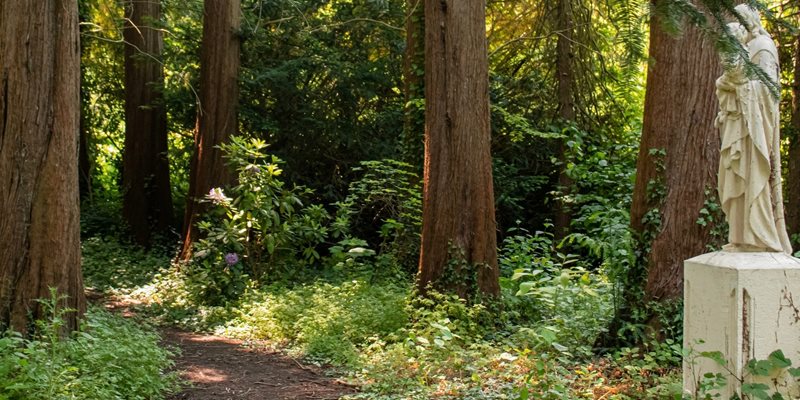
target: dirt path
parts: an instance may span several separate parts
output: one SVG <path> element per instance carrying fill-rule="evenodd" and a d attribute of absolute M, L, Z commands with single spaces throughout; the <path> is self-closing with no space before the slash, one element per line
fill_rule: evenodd
<path fill-rule="evenodd" d="M 170 399 L 172 400 L 185 399 L 202 400 L 220 399 L 329 400 L 337 399 L 342 395 L 355 392 L 352 388 L 329 377 L 324 376 L 319 368 L 306 366 L 290 358 L 263 348 L 244 347 L 241 341 L 220 337 L 196 334 L 167 329 L 163 334 L 165 344 L 181 348 L 182 354 L 175 360 L 182 377 L 193 385 Z"/>
<path fill-rule="evenodd" d="M 227 400 L 231 399 L 258 400 L 332 400 L 355 392 L 354 388 L 324 374 L 321 368 L 305 365 L 280 353 L 268 349 L 263 343 L 247 346 L 241 341 L 217 336 L 193 333 L 168 328 L 161 330 L 163 345 L 181 349 L 181 354 L 175 358 L 176 369 L 187 384 L 183 391 L 170 397 L 169 400 Z M 106 308 L 127 317 L 132 317 L 131 302 L 116 298 L 105 298 L 96 294 L 86 294 L 94 301 L 103 303 Z"/>

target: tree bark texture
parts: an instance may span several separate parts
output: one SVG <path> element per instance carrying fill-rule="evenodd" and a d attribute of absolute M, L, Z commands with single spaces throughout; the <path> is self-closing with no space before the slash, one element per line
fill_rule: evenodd
<path fill-rule="evenodd" d="M 556 67 L 559 116 L 563 123 L 568 124 L 574 121 L 576 116 L 573 90 L 575 82 L 575 76 L 573 66 L 573 52 L 572 47 L 574 26 L 572 12 L 572 0 L 559 0 L 557 6 L 557 13 L 558 23 L 557 27 L 558 35 L 556 48 L 557 56 L 557 63 Z M 568 232 L 571 221 L 571 211 L 568 203 L 563 200 L 557 200 L 554 219 L 555 239 L 562 239 Z M 566 173 L 567 160 L 566 155 L 568 137 L 559 142 L 558 158 L 561 164 L 558 177 L 558 186 L 563 196 L 568 196 L 568 192 L 573 182 Z"/>
<path fill-rule="evenodd" d="M 191 248 L 198 235 L 196 223 L 206 208 L 201 201 L 211 188 L 223 186 L 232 182 L 232 175 L 224 161 L 222 153 L 217 147 L 238 132 L 237 108 L 238 98 L 238 74 L 240 59 L 240 39 L 238 34 L 240 27 L 241 13 L 239 0 L 206 0 L 204 4 L 204 22 L 201 49 L 200 93 L 197 126 L 195 133 L 195 152 L 191 165 L 189 190 L 184 221 L 183 233 L 184 242 L 179 258 L 186 260 L 191 256 Z"/>
<path fill-rule="evenodd" d="M 718 104 L 715 93 L 715 80 L 722 72 L 718 56 L 711 40 L 704 37 L 700 31 L 687 25 L 681 37 L 672 37 L 662 29 L 658 17 L 654 15 L 650 22 L 650 57 L 652 61 L 648 69 L 643 126 L 631 214 L 631 228 L 644 239 L 639 245 L 639 253 L 646 255 L 647 277 L 645 300 L 661 301 L 681 297 L 683 292 L 683 260 L 704 253 L 710 240 L 710 226 L 701 226 L 697 221 L 706 200 L 706 191 L 716 194 L 717 174 L 720 143 L 718 130 L 714 125 Z M 645 218 L 652 209 L 657 209 L 661 223 L 646 222 Z"/>
<path fill-rule="evenodd" d="M 414 166 L 422 166 L 424 151 L 424 114 L 411 102 L 424 98 L 424 65 L 425 59 L 424 40 L 424 5 L 423 0 L 407 0 L 406 31 L 406 46 L 403 61 L 403 75 L 405 106 L 404 111 L 404 118 L 403 158 Z"/>
<path fill-rule="evenodd" d="M 481 0 L 425 0 L 425 75 L 426 113 L 422 244 L 419 269 L 419 287 L 423 294 L 429 284 L 438 289 L 454 292 L 466 299 L 479 293 L 493 296 L 499 293 L 494 204 L 490 142 L 487 45 L 485 31 L 485 2 Z"/>
<path fill-rule="evenodd" d="M 136 242 L 145 246 L 149 245 L 151 233 L 155 230 L 166 233 L 174 221 L 169 173 L 166 112 L 163 102 L 164 71 L 160 61 L 163 44 L 162 32 L 157 25 L 161 17 L 161 0 L 125 0 L 126 18 L 123 34 L 125 45 L 125 117 L 126 127 L 122 174 L 123 214 Z"/>
<path fill-rule="evenodd" d="M 786 214 L 787 228 L 790 238 L 794 235 L 800 234 L 800 35 L 797 36 L 795 44 L 793 72 L 792 97 L 791 132 L 789 139 L 788 169 L 786 186 L 788 201 L 787 199 Z M 798 250 L 796 242 L 793 241 L 795 246 L 794 251 Z"/>
<path fill-rule="evenodd" d="M 0 330 L 9 327 L 28 335 L 32 330 L 34 320 L 46 317 L 37 299 L 50 299 L 50 288 L 56 288 L 59 295 L 68 296 L 59 302 L 60 306 L 78 310 L 65 315 L 65 329 L 76 330 L 78 318 L 85 310 L 80 261 L 78 173 L 79 95 L 79 46 L 77 2 L 66 0 L 40 1 L 3 0 L 0 5 L 0 211 Z"/>

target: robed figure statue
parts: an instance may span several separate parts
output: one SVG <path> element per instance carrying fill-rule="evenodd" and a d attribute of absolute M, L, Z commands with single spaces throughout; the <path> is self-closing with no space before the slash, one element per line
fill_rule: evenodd
<path fill-rule="evenodd" d="M 745 76 L 743 60 L 734 59 L 727 62 L 725 73 L 717 80 L 716 84 L 720 107 L 716 122 L 721 134 L 721 146 L 718 189 L 721 205 L 729 224 L 729 244 L 723 248 L 728 251 L 750 251 L 785 252 L 791 254 L 791 247 L 785 226 L 781 184 L 779 115 L 779 101 L 771 92 L 768 86 L 759 79 Z M 778 53 L 774 42 L 769 34 L 763 29 L 758 11 L 747 5 L 740 5 L 735 8 L 744 17 L 747 27 L 734 23 L 728 25 L 733 33 L 748 50 L 750 61 L 761 68 L 775 83 L 779 81 Z"/>

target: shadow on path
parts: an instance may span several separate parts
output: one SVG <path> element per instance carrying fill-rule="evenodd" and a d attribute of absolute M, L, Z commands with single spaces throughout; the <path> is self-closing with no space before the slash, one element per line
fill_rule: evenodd
<path fill-rule="evenodd" d="M 324 376 L 319 368 L 302 365 L 296 361 L 281 354 L 264 349 L 243 348 L 241 341 L 220 337 L 203 335 L 173 330 L 166 330 L 162 332 L 164 345 L 181 348 L 182 354 L 174 360 L 181 377 L 192 385 L 178 394 L 171 396 L 170 400 L 250 399 L 281 400 L 332 400 L 354 392 L 353 388 L 332 378 Z"/>

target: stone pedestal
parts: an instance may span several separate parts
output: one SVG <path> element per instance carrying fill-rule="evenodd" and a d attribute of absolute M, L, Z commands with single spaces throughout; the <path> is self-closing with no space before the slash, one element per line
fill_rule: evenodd
<path fill-rule="evenodd" d="M 683 388 L 686 393 L 695 393 L 699 380 L 707 373 L 723 373 L 729 383 L 718 392 L 722 399 L 728 399 L 735 393 L 740 394 L 740 378 L 747 382 L 763 382 L 782 393 L 785 398 L 798 398 L 800 392 L 794 379 L 783 370 L 772 371 L 774 376 L 763 378 L 750 376 L 745 367 L 751 359 L 765 360 L 773 351 L 780 349 L 792 362 L 792 367 L 800 367 L 800 260 L 782 253 L 739 253 L 722 251 L 702 255 L 685 261 L 684 278 L 684 347 L 691 351 L 683 366 Z M 702 352 L 721 352 L 726 362 L 725 368 L 710 359 L 697 356 Z"/>

